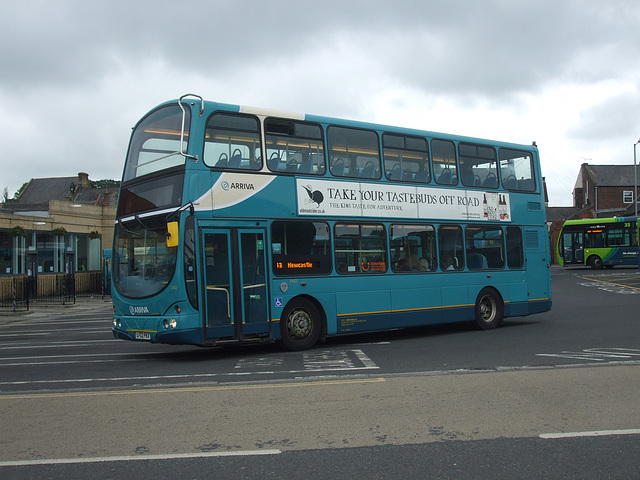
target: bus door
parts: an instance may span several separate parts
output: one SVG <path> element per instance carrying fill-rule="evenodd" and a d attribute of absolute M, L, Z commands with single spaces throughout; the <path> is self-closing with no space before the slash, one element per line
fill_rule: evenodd
<path fill-rule="evenodd" d="M 564 231 L 562 236 L 563 256 L 565 264 L 584 264 L 584 231 Z"/>
<path fill-rule="evenodd" d="M 265 336 L 270 332 L 266 283 L 265 232 L 260 229 L 233 228 L 225 229 L 204 228 L 202 232 L 203 260 L 203 304 L 205 335 L 205 339 L 232 339 L 241 340 L 246 337 Z"/>

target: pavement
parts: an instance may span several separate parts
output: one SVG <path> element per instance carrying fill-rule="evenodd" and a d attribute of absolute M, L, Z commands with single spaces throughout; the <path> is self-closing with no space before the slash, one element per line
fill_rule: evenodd
<path fill-rule="evenodd" d="M 106 296 L 97 295 L 90 297 L 76 297 L 75 303 L 50 303 L 34 301 L 29 303 L 29 309 L 20 309 L 15 311 L 8 309 L 0 309 L 0 325 L 8 323 L 12 323 L 18 320 L 33 316 L 54 315 L 59 315 L 66 312 L 75 314 L 89 312 L 98 312 L 111 314 L 112 310 L 111 296 Z"/>

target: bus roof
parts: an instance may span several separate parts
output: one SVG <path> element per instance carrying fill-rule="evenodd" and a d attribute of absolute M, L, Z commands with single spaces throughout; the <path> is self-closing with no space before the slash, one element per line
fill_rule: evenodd
<path fill-rule="evenodd" d="M 225 111 L 252 114 L 261 117 L 267 117 L 271 116 L 295 120 L 302 120 L 327 125 L 337 125 L 356 128 L 368 129 L 393 133 L 421 136 L 461 142 L 482 143 L 503 148 L 509 148 L 534 152 L 538 152 L 537 146 L 535 142 L 529 145 L 454 134 L 445 133 L 398 126 L 387 125 L 347 119 L 309 114 L 304 114 L 279 110 L 237 105 L 204 100 L 205 110 L 211 113 L 215 111 Z M 161 106 L 169 105 L 178 103 L 178 98 L 161 104 Z"/>
<path fill-rule="evenodd" d="M 583 225 L 597 223 L 615 223 L 632 222 L 636 222 L 640 217 L 610 217 L 606 218 L 592 218 L 578 219 L 568 220 L 564 222 L 564 225 Z"/>

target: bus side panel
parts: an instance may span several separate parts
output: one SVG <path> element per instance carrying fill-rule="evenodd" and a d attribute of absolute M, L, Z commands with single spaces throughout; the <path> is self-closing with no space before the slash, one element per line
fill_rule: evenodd
<path fill-rule="evenodd" d="M 551 296 L 550 271 L 549 266 L 550 260 L 549 243 L 547 239 L 547 229 L 524 229 L 526 260 L 526 268 L 528 292 L 528 301 L 550 300 Z"/>
<path fill-rule="evenodd" d="M 508 302 L 505 302 L 505 317 L 518 316 L 523 316 L 528 314 L 528 291 L 526 283 L 524 281 L 520 283 L 512 283 L 508 285 L 508 291 L 509 293 Z"/>
<path fill-rule="evenodd" d="M 394 312 L 398 313 L 416 311 L 434 311 L 429 315 L 433 317 L 436 311 L 440 317 L 438 310 L 440 306 L 441 297 L 439 288 L 424 288 L 400 289 L 391 291 L 391 307 Z"/>
<path fill-rule="evenodd" d="M 390 312 L 391 307 L 390 290 L 372 290 L 370 291 L 346 292 L 336 293 L 336 305 L 338 320 L 338 333 L 372 330 L 391 327 L 391 325 L 371 325 L 375 317 L 379 321 Z"/>
<path fill-rule="evenodd" d="M 621 247 L 613 247 L 600 249 L 604 266 L 605 265 L 609 265 L 613 266 L 618 265 L 636 265 L 637 263 L 638 252 L 637 247 L 619 246 Z"/>
<path fill-rule="evenodd" d="M 391 292 L 392 306 L 393 312 L 402 317 L 414 316 L 417 318 L 410 323 L 414 325 L 416 324 L 438 323 L 442 321 L 442 317 L 440 305 L 441 295 L 440 288 L 428 288 L 409 289 L 399 289 Z"/>
<path fill-rule="evenodd" d="M 368 292 L 364 299 L 358 302 L 362 306 L 367 307 L 356 313 L 351 307 L 351 313 L 343 312 L 338 315 L 337 333 L 349 333 L 410 327 L 433 324 L 465 321 L 473 318 L 473 304 L 460 303 L 460 299 L 466 299 L 466 287 L 450 287 L 446 289 L 445 297 L 450 301 L 445 305 L 441 305 L 443 288 L 430 288 L 388 291 L 378 291 Z M 363 292 L 344 292 L 336 295 L 336 302 L 339 313 L 341 304 L 346 308 L 353 305 L 353 296 L 361 296 Z M 399 308 L 383 308 L 387 303 L 387 298 L 391 298 L 391 306 L 395 305 Z M 376 305 L 377 309 L 369 308 Z"/>
<path fill-rule="evenodd" d="M 442 313 L 443 322 L 452 322 L 467 321 L 474 318 L 469 313 L 469 308 L 475 309 L 475 297 L 471 301 L 468 296 L 468 286 L 441 287 L 441 304 L 444 309 Z M 450 274 L 457 276 L 457 274 Z"/>

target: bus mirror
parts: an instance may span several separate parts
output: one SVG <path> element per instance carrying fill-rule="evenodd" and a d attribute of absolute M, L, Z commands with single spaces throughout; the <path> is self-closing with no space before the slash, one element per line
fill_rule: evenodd
<path fill-rule="evenodd" d="M 167 247 L 177 247 L 179 243 L 179 226 L 178 222 L 167 222 Z"/>

